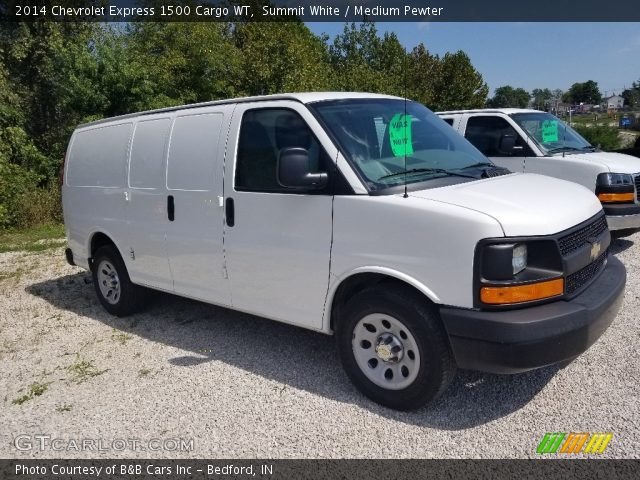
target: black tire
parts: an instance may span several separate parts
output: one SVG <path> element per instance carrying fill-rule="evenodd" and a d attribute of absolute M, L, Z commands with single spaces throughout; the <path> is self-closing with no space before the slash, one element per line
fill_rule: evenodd
<path fill-rule="evenodd" d="M 92 274 L 94 286 L 98 298 L 105 309 L 112 314 L 121 317 L 127 316 L 140 310 L 144 304 L 146 297 L 145 289 L 132 283 L 129 277 L 125 264 L 116 248 L 112 246 L 103 246 L 98 249 L 93 257 L 92 268 Z M 117 277 L 118 293 L 116 297 L 103 293 L 100 284 L 107 288 L 105 284 L 104 275 L 109 272 L 115 272 Z M 102 275 L 98 272 L 102 268 Z M 106 266 L 112 267 L 107 269 Z"/>
<path fill-rule="evenodd" d="M 393 285 L 384 285 L 361 291 L 352 297 L 344 306 L 337 321 L 336 336 L 338 351 L 345 371 L 357 388 L 365 395 L 376 402 L 396 410 L 410 410 L 418 408 L 437 397 L 448 387 L 454 376 L 457 368 L 451 351 L 447 336 L 436 310 L 420 295 L 410 290 Z M 419 365 L 417 375 L 408 386 L 398 389 L 383 388 L 370 380 L 359 365 L 354 350 L 357 346 L 356 329 L 362 320 L 373 314 L 379 314 L 393 317 L 408 329 L 416 343 L 420 354 L 416 356 Z M 389 362 L 381 362 L 381 367 L 385 369 Z M 372 354 L 377 356 L 377 347 Z"/>

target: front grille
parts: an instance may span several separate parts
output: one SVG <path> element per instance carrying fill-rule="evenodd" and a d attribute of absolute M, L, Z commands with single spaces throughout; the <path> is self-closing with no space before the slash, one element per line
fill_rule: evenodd
<path fill-rule="evenodd" d="M 574 273 L 566 277 L 565 284 L 565 293 L 570 295 L 578 290 L 589 282 L 594 276 L 600 272 L 608 255 L 608 249 L 593 262 Z"/>
<path fill-rule="evenodd" d="M 634 180 L 636 192 L 636 199 L 640 201 L 640 174 L 634 176 Z"/>
<path fill-rule="evenodd" d="M 562 257 L 580 248 L 586 244 L 590 238 L 598 238 L 603 232 L 607 230 L 607 224 L 605 216 L 601 215 L 591 223 L 579 229 L 560 238 L 558 242 L 559 247 Z"/>

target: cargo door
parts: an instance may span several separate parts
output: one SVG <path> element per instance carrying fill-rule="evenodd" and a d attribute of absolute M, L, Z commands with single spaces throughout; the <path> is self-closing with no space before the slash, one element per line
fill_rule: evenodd
<path fill-rule="evenodd" d="M 234 116 L 229 143 L 237 146 L 236 154 L 227 156 L 225 170 L 225 249 L 228 272 L 232 288 L 234 308 L 278 320 L 310 328 L 320 329 L 329 278 L 332 225 L 332 195 L 330 186 L 320 191 L 293 191 L 280 185 L 277 178 L 277 166 L 280 153 L 286 148 L 299 148 L 307 150 L 312 171 L 332 172 L 331 160 L 337 154 L 327 140 L 323 146 L 318 139 L 325 134 L 306 107 L 297 102 L 275 101 L 256 104 L 238 104 Z"/>
<path fill-rule="evenodd" d="M 169 264 L 176 293 L 222 305 L 231 305 L 230 291 L 223 264 L 223 211 L 221 203 L 223 184 L 223 161 L 225 153 L 226 139 L 233 105 L 187 110 L 178 114 L 173 123 L 169 147 L 166 176 L 166 196 L 164 210 L 167 217 L 166 239 Z"/>
<path fill-rule="evenodd" d="M 165 290 L 174 290 L 167 255 L 165 239 L 167 220 L 165 209 L 166 196 L 164 171 L 172 118 L 166 116 L 138 121 L 135 126 L 129 161 L 127 203 L 127 227 L 125 233 L 128 240 L 123 252 L 128 264 L 129 274 L 133 282 Z"/>

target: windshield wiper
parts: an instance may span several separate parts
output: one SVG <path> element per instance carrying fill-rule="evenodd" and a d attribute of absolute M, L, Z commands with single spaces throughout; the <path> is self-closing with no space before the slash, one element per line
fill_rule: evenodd
<path fill-rule="evenodd" d="M 462 167 L 458 170 L 470 169 L 468 168 L 487 167 L 491 167 L 495 168 L 495 164 L 487 162 L 480 162 L 478 163 L 477 163 L 465 166 L 466 167 Z"/>
<path fill-rule="evenodd" d="M 548 150 L 548 153 L 555 153 L 571 151 L 581 151 L 582 149 L 574 147 L 566 146 L 562 147 L 558 147 L 551 149 Z"/>
<path fill-rule="evenodd" d="M 438 168 L 414 168 L 405 171 L 397 172 L 379 177 L 378 181 L 394 177 L 413 174 L 426 172 L 433 173 L 438 173 L 453 176 L 468 178 L 478 179 L 478 177 L 472 175 L 468 175 L 444 169 Z"/>

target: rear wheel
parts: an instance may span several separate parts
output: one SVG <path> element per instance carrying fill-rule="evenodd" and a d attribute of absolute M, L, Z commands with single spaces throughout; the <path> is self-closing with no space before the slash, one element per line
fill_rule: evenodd
<path fill-rule="evenodd" d="M 139 310 L 144 303 L 145 293 L 144 289 L 131 282 L 125 265 L 118 251 L 112 246 L 103 246 L 98 249 L 93 257 L 92 270 L 93 282 L 99 299 L 104 308 L 110 313 L 117 316 L 126 316 Z"/>
<path fill-rule="evenodd" d="M 357 294 L 347 302 L 338 320 L 336 335 L 339 352 L 344 368 L 355 385 L 369 398 L 386 406 L 401 410 L 415 409 L 434 399 L 444 391 L 454 376 L 456 368 L 446 335 L 436 311 L 420 296 L 411 291 L 391 285 L 385 288 L 367 289 Z"/>

